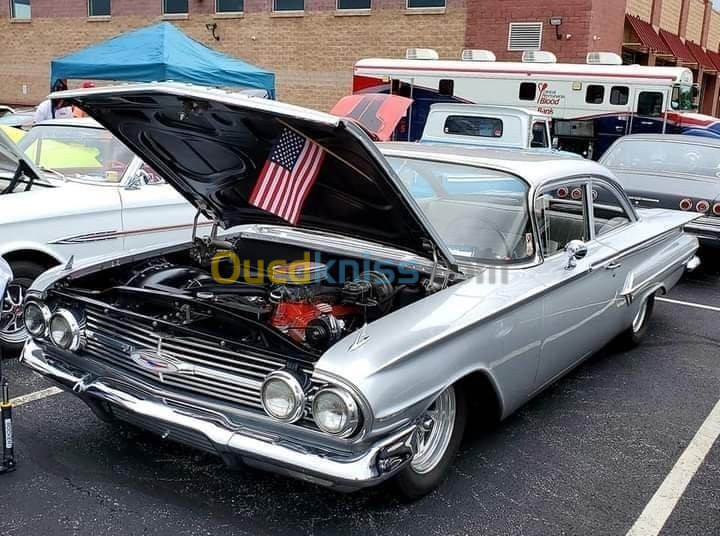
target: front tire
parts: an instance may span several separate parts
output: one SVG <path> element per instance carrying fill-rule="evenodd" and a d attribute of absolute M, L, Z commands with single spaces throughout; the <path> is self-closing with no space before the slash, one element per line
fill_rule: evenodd
<path fill-rule="evenodd" d="M 644 337 L 654 308 L 655 295 L 653 293 L 644 300 L 634 318 L 631 326 L 626 331 L 621 334 L 620 339 L 624 346 L 631 348 L 639 345 Z"/>
<path fill-rule="evenodd" d="M 13 279 L 6 289 L 5 297 L 0 303 L 0 345 L 5 352 L 16 353 L 21 349 L 28 335 L 24 325 L 22 304 L 27 290 L 38 276 L 46 270 L 45 266 L 29 261 L 18 261 L 9 263 L 13 274 Z"/>
<path fill-rule="evenodd" d="M 444 390 L 423 415 L 422 420 L 423 431 L 418 439 L 418 450 L 407 466 L 395 478 L 395 484 L 406 499 L 415 500 L 431 492 L 441 484 L 460 446 L 467 419 L 467 406 L 464 393 L 462 389 L 451 386 Z"/>

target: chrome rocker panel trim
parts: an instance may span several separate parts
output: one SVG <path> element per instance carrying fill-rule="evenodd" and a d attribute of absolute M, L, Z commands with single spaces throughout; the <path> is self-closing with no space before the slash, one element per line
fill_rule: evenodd
<path fill-rule="evenodd" d="M 143 397 L 123 391 L 100 378 L 94 379 L 79 375 L 47 361 L 41 348 L 33 340 L 28 340 L 20 356 L 21 363 L 33 370 L 53 380 L 82 398 L 89 397 L 103 401 L 161 425 L 165 423 L 174 427 L 200 434 L 206 438 L 223 458 L 234 455 L 240 458 L 245 464 L 342 491 L 352 491 L 374 485 L 392 476 L 407 464 L 416 451 L 416 439 L 417 425 L 413 424 L 374 443 L 361 453 L 347 456 L 318 448 L 312 448 L 279 436 L 245 426 L 230 427 L 199 412 L 195 413 L 189 409 L 177 409 L 150 395 Z"/>

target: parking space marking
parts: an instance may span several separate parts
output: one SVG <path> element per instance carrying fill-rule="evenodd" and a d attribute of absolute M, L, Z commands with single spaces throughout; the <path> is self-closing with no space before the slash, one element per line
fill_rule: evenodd
<path fill-rule="evenodd" d="M 669 298 L 657 297 L 656 300 L 658 301 L 676 304 L 685 306 L 714 311 L 716 312 L 720 312 L 720 307 L 706 305 L 689 302 L 671 299 Z"/>
<path fill-rule="evenodd" d="M 49 397 L 63 392 L 63 390 L 57 387 L 51 387 L 46 389 L 45 389 L 14 398 L 10 400 L 11 405 L 15 407 L 37 400 Z"/>
<path fill-rule="evenodd" d="M 720 435 L 720 399 L 714 407 L 674 466 L 643 511 L 626 536 L 656 536 L 662 529 L 677 503 L 713 445 Z"/>

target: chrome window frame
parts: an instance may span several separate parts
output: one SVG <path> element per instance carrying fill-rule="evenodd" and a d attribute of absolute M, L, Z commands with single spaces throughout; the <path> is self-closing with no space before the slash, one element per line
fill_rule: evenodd
<path fill-rule="evenodd" d="M 631 203 L 626 196 L 617 186 L 601 176 L 594 175 L 590 177 L 589 187 L 590 186 L 589 199 L 592 207 L 594 203 L 592 196 L 592 186 L 596 183 L 608 189 L 616 198 L 628 217 L 629 221 L 606 232 L 596 235 L 605 237 L 619 230 L 622 230 L 638 221 L 638 217 Z M 589 213 L 591 224 L 592 240 L 596 239 L 595 226 L 595 219 L 594 210 L 590 210 Z"/>

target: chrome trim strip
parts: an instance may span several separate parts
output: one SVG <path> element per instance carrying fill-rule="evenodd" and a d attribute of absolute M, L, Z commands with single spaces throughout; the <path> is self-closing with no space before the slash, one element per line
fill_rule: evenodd
<path fill-rule="evenodd" d="M 204 412 L 196 412 L 191 408 L 175 408 L 149 394 L 133 389 L 134 393 L 127 392 L 118 388 L 101 378 L 80 377 L 56 365 L 46 362 L 43 351 L 30 339 L 26 344 L 19 360 L 24 366 L 56 381 L 81 396 L 104 400 L 138 416 L 144 417 L 158 423 L 199 434 L 207 438 L 219 454 L 237 455 L 246 463 L 322 485 L 351 490 L 377 484 L 391 476 L 407 464 L 415 452 L 415 440 L 417 425 L 410 425 L 370 445 L 357 454 L 345 454 L 299 442 L 247 426 L 231 427 L 221 419 L 212 418 Z"/>
<path fill-rule="evenodd" d="M 166 226 L 131 229 L 122 231 L 116 230 L 108 230 L 76 235 L 67 236 L 50 241 L 49 244 L 60 244 L 64 245 L 109 240 L 130 236 L 163 232 L 186 229 L 192 229 L 193 223 L 181 224 Z M 200 222 L 197 226 L 207 226 L 212 225 L 212 222 Z"/>
<path fill-rule="evenodd" d="M 632 196 L 628 195 L 628 198 L 633 201 L 642 202 L 646 202 L 650 203 L 659 204 L 660 200 L 659 199 L 651 198 L 636 196 Z"/>

